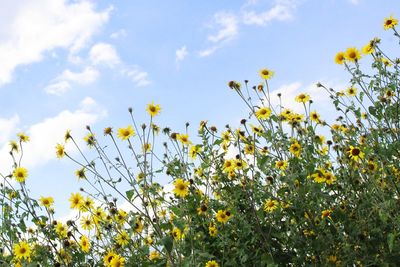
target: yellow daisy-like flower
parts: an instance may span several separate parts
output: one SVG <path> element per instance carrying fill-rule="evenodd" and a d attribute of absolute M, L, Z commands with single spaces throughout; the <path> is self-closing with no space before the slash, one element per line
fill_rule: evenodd
<path fill-rule="evenodd" d="M 189 157 L 194 160 L 196 159 L 198 154 L 202 152 L 202 147 L 199 145 L 195 145 L 197 146 L 191 146 L 189 150 Z"/>
<path fill-rule="evenodd" d="M 299 94 L 299 95 L 295 97 L 295 101 L 301 103 L 305 103 L 309 101 L 310 100 L 310 96 L 308 94 L 303 93 Z"/>
<path fill-rule="evenodd" d="M 288 162 L 285 160 L 281 160 L 283 161 L 277 161 L 275 162 L 275 166 L 276 168 L 284 171 L 284 169 L 285 171 L 288 165 Z"/>
<path fill-rule="evenodd" d="M 155 105 L 153 101 L 151 104 L 148 104 L 146 110 L 151 117 L 153 117 L 159 114 L 161 110 L 161 109 L 160 105 L 156 104 Z"/>
<path fill-rule="evenodd" d="M 108 251 L 104 257 L 103 256 L 103 261 L 104 265 L 108 267 L 111 266 L 111 262 L 113 258 L 117 256 L 117 254 L 113 251 Z"/>
<path fill-rule="evenodd" d="M 358 161 L 364 157 L 364 154 L 359 147 L 356 147 L 350 146 L 348 150 L 347 151 L 348 155 L 349 153 L 349 158 L 353 159 L 354 161 Z"/>
<path fill-rule="evenodd" d="M 125 258 L 117 254 L 115 254 L 111 261 L 109 266 L 112 267 L 124 267 L 125 265 Z"/>
<path fill-rule="evenodd" d="M 141 233 L 143 229 L 143 223 L 141 218 L 137 218 L 135 224 L 134 229 L 136 233 Z"/>
<path fill-rule="evenodd" d="M 160 254 L 156 251 L 151 251 L 149 255 L 149 260 L 152 261 L 158 261 L 156 260 L 160 259 Z"/>
<path fill-rule="evenodd" d="M 279 206 L 279 202 L 277 200 L 267 199 L 264 204 L 264 211 L 267 212 L 271 213 L 276 210 Z"/>
<path fill-rule="evenodd" d="M 56 226 L 55 227 L 55 231 L 59 237 L 66 238 L 68 233 L 68 229 L 67 226 L 60 222 L 57 222 Z"/>
<path fill-rule="evenodd" d="M 205 266 L 206 267 L 219 267 L 220 265 L 214 260 L 210 260 L 212 261 L 208 261 Z"/>
<path fill-rule="evenodd" d="M 310 120 L 313 121 L 317 123 L 321 123 L 320 115 L 315 111 L 312 111 L 310 114 Z"/>
<path fill-rule="evenodd" d="M 41 203 L 39 204 L 47 208 L 51 207 L 54 202 L 54 199 L 51 197 L 41 197 L 39 201 Z"/>
<path fill-rule="evenodd" d="M 386 67 L 391 67 L 392 65 L 392 63 L 386 58 L 381 57 L 380 60 Z"/>
<path fill-rule="evenodd" d="M 65 147 L 63 145 L 59 144 L 57 144 L 56 147 L 56 154 L 57 158 L 61 158 L 64 157 L 65 153 Z"/>
<path fill-rule="evenodd" d="M 94 204 L 93 198 L 92 200 L 89 196 L 87 196 L 84 201 L 83 200 L 81 207 L 80 205 L 79 210 L 83 212 L 87 212 L 91 210 L 93 210 Z"/>
<path fill-rule="evenodd" d="M 292 144 L 291 145 L 289 149 L 290 152 L 297 157 L 299 157 L 301 153 L 302 148 L 301 147 L 299 143 L 297 142 L 296 142 Z"/>
<path fill-rule="evenodd" d="M 274 74 L 274 72 L 273 71 L 266 68 L 262 69 L 259 72 L 260 77 L 263 79 L 268 80 L 272 78 Z"/>
<path fill-rule="evenodd" d="M 386 30 L 394 28 L 394 26 L 398 25 L 398 20 L 396 19 L 391 15 L 389 18 L 385 18 L 384 21 L 384 30 Z"/>
<path fill-rule="evenodd" d="M 29 135 L 28 137 L 26 134 L 22 133 L 18 133 L 17 136 L 19 137 L 19 141 L 22 142 L 24 142 L 25 143 L 30 141 Z"/>
<path fill-rule="evenodd" d="M 262 120 L 268 119 L 271 115 L 271 110 L 267 107 L 262 107 L 258 109 L 255 113 L 256 117 L 259 119 L 264 119 Z"/>
<path fill-rule="evenodd" d="M 79 168 L 76 172 L 75 170 L 75 174 L 78 178 L 79 179 L 86 179 L 86 175 L 85 173 L 86 169 L 84 167 L 80 169 Z"/>
<path fill-rule="evenodd" d="M 186 197 L 189 193 L 189 188 L 190 182 L 186 181 L 182 180 L 184 179 L 179 178 L 174 181 L 174 185 L 175 187 L 173 191 L 175 195 L 182 198 Z"/>
<path fill-rule="evenodd" d="M 151 151 L 151 144 L 149 143 L 144 143 L 142 149 L 144 153 L 147 153 Z"/>
<path fill-rule="evenodd" d="M 73 209 L 78 209 L 82 206 L 84 201 L 83 196 L 79 193 L 72 193 L 69 199 L 70 203 L 70 208 Z"/>
<path fill-rule="evenodd" d="M 122 247 L 126 247 L 124 246 L 128 245 L 129 241 L 129 236 L 127 232 L 125 231 L 123 231 L 117 235 L 115 239 L 116 243 Z"/>
<path fill-rule="evenodd" d="M 9 144 L 11 148 L 11 153 L 12 151 L 19 152 L 19 147 L 16 141 L 12 140 L 9 142 Z"/>
<path fill-rule="evenodd" d="M 345 53 L 343 52 L 338 52 L 335 56 L 335 58 L 334 59 L 336 64 L 342 65 L 345 61 Z"/>
<path fill-rule="evenodd" d="M 355 47 L 351 47 L 347 49 L 345 53 L 345 59 L 351 62 L 355 62 L 362 58 L 359 51 Z"/>
<path fill-rule="evenodd" d="M 178 228 L 176 227 L 175 226 L 171 232 L 171 234 L 175 241 L 176 240 L 181 240 L 183 238 L 182 231 Z"/>
<path fill-rule="evenodd" d="M 26 241 L 22 241 L 19 243 L 14 245 L 13 248 L 13 252 L 15 257 L 19 260 L 23 259 L 28 260 L 30 259 L 31 253 L 31 249 L 29 245 Z"/>
<path fill-rule="evenodd" d="M 177 140 L 178 140 L 184 145 L 188 145 L 192 142 L 189 141 L 189 135 L 187 134 L 177 134 Z"/>
<path fill-rule="evenodd" d="M 228 173 L 234 170 L 235 166 L 235 160 L 233 159 L 225 159 L 223 166 L 223 171 Z"/>
<path fill-rule="evenodd" d="M 321 183 L 326 182 L 325 171 L 322 169 L 317 169 L 319 170 L 311 175 L 311 176 L 314 180 L 317 183 Z"/>
<path fill-rule="evenodd" d="M 252 155 L 254 154 L 255 150 L 254 146 L 250 144 L 246 144 L 244 150 L 245 154 Z"/>
<path fill-rule="evenodd" d="M 135 132 L 131 125 L 129 125 L 125 128 L 119 128 L 117 134 L 118 137 L 122 140 L 126 140 L 135 135 Z"/>
<path fill-rule="evenodd" d="M 347 88 L 346 92 L 348 96 L 356 96 L 357 92 L 357 88 L 356 88 L 352 86 L 352 87 Z"/>
<path fill-rule="evenodd" d="M 326 181 L 325 179 L 325 183 L 329 185 L 333 184 L 336 180 L 336 177 L 330 172 L 325 172 L 324 174 Z"/>
<path fill-rule="evenodd" d="M 231 215 L 230 211 L 218 210 L 217 215 L 216 213 L 216 218 L 218 222 L 223 223 L 225 223 L 231 218 L 232 214 Z"/>
<path fill-rule="evenodd" d="M 66 142 L 73 137 L 71 135 L 71 130 L 67 130 L 64 136 L 64 141 Z"/>
<path fill-rule="evenodd" d="M 82 251 L 86 253 L 88 253 L 90 249 L 90 242 L 87 236 L 83 235 L 82 237 L 81 235 L 80 242 L 80 246 Z"/>
<path fill-rule="evenodd" d="M 331 214 L 332 214 L 332 210 L 328 209 L 327 210 L 323 210 L 321 213 L 321 217 L 322 219 L 326 218 L 330 218 Z"/>
<path fill-rule="evenodd" d="M 371 54 L 374 52 L 374 47 L 372 42 L 370 42 L 364 46 L 361 51 L 362 53 L 366 55 Z"/>
<path fill-rule="evenodd" d="M 218 233 L 217 227 L 213 224 L 212 223 L 209 227 L 209 235 L 212 237 L 216 237 Z"/>
<path fill-rule="evenodd" d="M 81 217 L 80 223 L 81 227 L 85 230 L 89 230 L 93 229 L 94 225 L 94 222 L 92 217 L 86 216 L 82 216 L 82 219 Z"/>
<path fill-rule="evenodd" d="M 17 167 L 17 169 L 16 167 L 13 173 L 13 176 L 17 181 L 21 183 L 25 182 L 26 179 L 28 175 L 28 172 L 26 168 L 21 167 Z"/>

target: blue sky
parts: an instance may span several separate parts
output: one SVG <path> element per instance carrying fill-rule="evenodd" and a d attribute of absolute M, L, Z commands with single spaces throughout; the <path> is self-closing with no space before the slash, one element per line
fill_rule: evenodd
<path fill-rule="evenodd" d="M 227 123 L 235 125 L 248 113 L 245 106 L 227 86 L 229 80 L 250 80 L 251 85 L 259 84 L 258 70 L 267 66 L 276 73 L 271 83 L 272 89 L 282 92 L 286 105 L 292 108 L 294 96 L 301 92 L 311 93 L 319 111 L 328 115 L 326 95 L 312 85 L 320 81 L 338 90 L 344 89 L 349 79 L 342 66 L 334 65 L 333 56 L 339 51 L 351 46 L 361 47 L 374 37 L 379 36 L 386 50 L 398 55 L 397 41 L 390 33 L 383 30 L 383 19 L 389 15 L 400 16 L 400 6 L 394 1 L 350 0 L 276 0 L 210 1 L 206 4 L 202 1 L 104 1 L 22 0 L 17 2 L 1 1 L 0 18 L 1 25 L 0 34 L 0 172 L 5 173 L 12 171 L 8 158 L 8 140 L 15 139 L 15 134 L 22 131 L 31 136 L 31 142 L 27 145 L 23 165 L 29 168 L 30 176 L 27 183 L 34 197 L 53 194 L 60 214 L 66 213 L 69 194 L 80 187 L 73 173 L 77 166 L 67 160 L 56 160 L 54 150 L 55 144 L 62 141 L 65 130 L 72 129 L 72 134 L 78 139 L 84 136 L 87 123 L 100 135 L 105 126 L 124 127 L 130 122 L 127 107 L 133 107 L 135 117 L 139 123 L 148 121 L 144 106 L 152 101 L 162 106 L 162 114 L 157 119 L 159 126 L 168 126 L 179 132 L 183 131 L 185 122 L 193 124 L 191 135 L 195 135 L 198 122 L 203 119 L 221 128 Z"/>

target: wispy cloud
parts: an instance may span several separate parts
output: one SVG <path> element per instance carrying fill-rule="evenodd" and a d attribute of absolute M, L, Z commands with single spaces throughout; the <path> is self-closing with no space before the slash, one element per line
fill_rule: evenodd
<path fill-rule="evenodd" d="M 125 29 L 121 29 L 117 31 L 112 33 L 110 36 L 110 38 L 115 39 L 119 39 L 127 36 L 127 31 Z"/>
<path fill-rule="evenodd" d="M 217 32 L 208 36 L 207 38 L 208 42 L 212 44 L 211 46 L 205 49 L 198 51 L 198 55 L 201 57 L 205 57 L 210 55 L 223 46 L 227 43 L 234 39 L 238 34 L 238 20 L 236 16 L 232 13 L 226 12 L 219 12 L 214 15 L 213 20 L 211 24 L 211 28 L 217 28 Z"/>
<path fill-rule="evenodd" d="M 175 53 L 176 57 L 175 58 L 176 62 L 180 62 L 180 61 L 184 60 L 184 59 L 188 54 L 188 52 L 186 46 L 182 46 L 181 48 L 177 49 Z"/>
<path fill-rule="evenodd" d="M 0 10 L 0 24 L 9 26 L 2 30 L 3 33 L 0 38 L 0 86 L 11 82 L 16 67 L 41 61 L 48 52 L 58 48 L 66 49 L 72 53 L 78 51 L 87 44 L 91 38 L 108 20 L 112 7 L 101 11 L 97 11 L 93 3 L 86 1 L 72 2 L 61 0 L 54 0 L 32 1 L 24 0 L 6 3 Z"/>
<path fill-rule="evenodd" d="M 291 0 L 277 0 L 272 7 L 258 14 L 255 10 L 244 11 L 242 16 L 242 20 L 244 24 L 249 25 L 253 25 L 264 26 L 271 22 L 275 20 L 280 21 L 285 21 L 293 19 L 294 15 L 297 5 L 297 1 Z"/>
<path fill-rule="evenodd" d="M 148 77 L 148 73 L 144 71 L 140 70 L 140 68 L 136 66 L 134 66 L 132 67 L 126 68 L 121 71 L 122 74 L 127 77 L 138 87 L 142 87 L 150 84 L 151 82 Z"/>
<path fill-rule="evenodd" d="M 90 60 L 93 65 L 104 65 L 111 68 L 121 63 L 120 57 L 119 56 L 116 50 L 111 44 L 103 43 L 98 43 L 93 46 L 90 50 L 89 55 Z"/>

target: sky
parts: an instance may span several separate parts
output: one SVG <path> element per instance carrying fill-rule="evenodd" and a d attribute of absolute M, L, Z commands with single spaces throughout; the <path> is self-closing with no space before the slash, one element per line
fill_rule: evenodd
<path fill-rule="evenodd" d="M 390 15 L 400 16 L 400 7 L 396 1 L 348 0 L 278 0 L 207 1 L 137 1 L 104 1 L 30 0 L 10 1 L 0 0 L 0 144 L 0 174 L 11 173 L 8 141 L 16 138 L 16 133 L 24 132 L 30 136 L 31 142 L 25 146 L 22 164 L 30 170 L 27 185 L 33 197 L 53 195 L 58 215 L 67 213 L 69 195 L 81 187 L 74 174 L 78 166 L 66 159 L 56 159 L 55 145 L 62 142 L 65 131 L 69 129 L 75 138 L 81 140 L 86 133 L 85 126 L 90 125 L 101 137 L 103 128 L 110 126 L 116 129 L 130 124 L 128 107 L 132 107 L 137 123 L 148 122 L 145 106 L 153 101 L 162 107 L 161 115 L 155 120 L 162 128 L 167 126 L 178 132 L 183 131 L 187 121 L 192 125 L 190 135 L 195 136 L 199 121 L 205 120 L 221 129 L 227 124 L 239 125 L 239 120 L 248 116 L 246 106 L 227 85 L 228 80 L 248 80 L 251 86 L 261 82 L 257 71 L 266 67 L 276 72 L 270 84 L 273 93 L 281 92 L 286 106 L 295 109 L 294 97 L 301 92 L 311 93 L 319 113 L 329 115 L 327 94 L 314 86 L 318 81 L 340 91 L 348 85 L 349 77 L 342 66 L 335 65 L 333 59 L 336 53 L 352 46 L 361 47 L 374 37 L 381 37 L 384 49 L 398 55 L 398 41 L 390 33 L 383 30 L 383 20 Z"/>

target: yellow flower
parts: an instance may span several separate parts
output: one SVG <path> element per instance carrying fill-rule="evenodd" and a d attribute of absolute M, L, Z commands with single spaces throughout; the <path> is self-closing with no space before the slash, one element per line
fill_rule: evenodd
<path fill-rule="evenodd" d="M 63 145 L 59 144 L 57 144 L 56 147 L 56 154 L 57 158 L 61 158 L 64 157 L 65 153 L 65 147 Z"/>
<path fill-rule="evenodd" d="M 310 113 L 310 117 L 311 121 L 313 121 L 317 123 L 321 123 L 320 115 L 315 111 L 313 111 Z"/>
<path fill-rule="evenodd" d="M 82 168 L 77 170 L 76 172 L 75 170 L 75 174 L 78 178 L 79 179 L 86 179 L 86 177 L 85 172 L 86 170 L 83 166 Z"/>
<path fill-rule="evenodd" d="M 150 152 L 151 150 L 151 144 L 149 143 L 144 143 L 142 149 L 144 153 Z"/>
<path fill-rule="evenodd" d="M 135 132 L 131 125 L 129 125 L 125 128 L 119 128 L 117 134 L 118 137 L 122 140 L 126 140 L 135 135 Z"/>
<path fill-rule="evenodd" d="M 330 172 L 325 172 L 324 174 L 326 181 L 325 179 L 326 184 L 330 185 L 334 183 L 336 181 L 336 177 Z"/>
<path fill-rule="evenodd" d="M 225 223 L 230 219 L 232 215 L 229 211 L 219 210 L 218 211 L 216 215 L 216 218 L 218 222 Z"/>
<path fill-rule="evenodd" d="M 295 101 L 301 103 L 305 103 L 309 101 L 310 100 L 310 96 L 308 94 L 303 93 L 299 94 L 299 95 L 295 97 Z"/>
<path fill-rule="evenodd" d="M 218 231 L 215 225 L 211 224 L 209 227 L 209 232 L 210 236 L 214 237 L 217 236 Z"/>
<path fill-rule="evenodd" d="M 160 105 L 155 105 L 153 101 L 151 104 L 148 104 L 146 110 L 151 117 L 153 117 L 159 114 L 161 109 Z"/>
<path fill-rule="evenodd" d="M 158 260 L 159 258 L 160 260 L 160 254 L 156 251 L 151 251 L 149 255 L 149 260 L 154 261 Z"/>
<path fill-rule="evenodd" d="M 21 167 L 17 167 L 17 169 L 16 167 L 13 173 L 14 178 L 19 182 L 21 183 L 25 182 L 26 179 L 28 175 L 28 172 L 26 168 Z"/>
<path fill-rule="evenodd" d="M 11 151 L 14 151 L 19 152 L 19 147 L 16 141 L 12 140 L 9 142 L 10 148 L 11 146 Z"/>
<path fill-rule="evenodd" d="M 394 18 L 393 18 L 392 14 L 389 18 L 385 18 L 384 21 L 384 30 L 388 30 L 389 29 L 394 28 L 394 26 L 398 25 L 398 20 Z"/>
<path fill-rule="evenodd" d="M 259 72 L 261 78 L 267 80 L 271 79 L 273 77 L 274 73 L 274 72 L 266 68 L 262 69 Z"/>
<path fill-rule="evenodd" d="M 299 157 L 301 152 L 301 148 L 300 144 L 296 141 L 295 143 L 291 144 L 289 151 L 294 155 L 297 157 Z"/>
<path fill-rule="evenodd" d="M 220 265 L 214 260 L 210 261 L 208 261 L 205 266 L 206 267 L 219 267 Z"/>
<path fill-rule="evenodd" d="M 245 154 L 252 155 L 254 154 L 255 150 L 254 146 L 249 144 L 246 144 L 244 150 Z"/>
<path fill-rule="evenodd" d="M 22 142 L 29 142 L 30 140 L 29 136 L 25 135 L 27 134 L 22 133 L 18 133 L 17 136 L 19 137 L 19 141 Z"/>
<path fill-rule="evenodd" d="M 271 115 L 271 110 L 267 107 L 262 107 L 258 109 L 255 113 L 256 117 L 259 119 L 264 119 L 262 120 L 268 119 Z"/>
<path fill-rule="evenodd" d="M 175 241 L 176 240 L 181 240 L 183 236 L 182 233 L 182 231 L 178 228 L 176 227 L 175 226 L 171 232 L 171 234 Z"/>
<path fill-rule="evenodd" d="M 80 246 L 82 251 L 88 253 L 90 249 L 90 242 L 87 236 L 83 235 L 82 237 L 81 235 L 80 242 Z"/>
<path fill-rule="evenodd" d="M 311 176 L 317 184 L 318 183 L 322 183 L 326 181 L 325 172 L 324 170 L 319 168 L 317 172 L 313 173 Z"/>
<path fill-rule="evenodd" d="M 338 52 L 335 56 L 335 63 L 338 64 L 342 65 L 344 63 L 345 59 L 345 53 L 343 52 Z"/>
<path fill-rule="evenodd" d="M 80 224 L 83 229 L 85 230 L 89 230 L 93 229 L 94 225 L 94 221 L 93 221 L 92 217 L 84 216 L 83 215 L 80 221 Z"/>
<path fill-rule="evenodd" d="M 29 245 L 26 241 L 22 241 L 19 243 L 14 245 L 13 248 L 13 252 L 16 258 L 19 260 L 21 259 L 30 260 L 31 253 L 31 249 Z"/>
<path fill-rule="evenodd" d="M 66 142 L 73 137 L 71 135 L 71 130 L 67 130 L 64 136 L 64 141 Z"/>
<path fill-rule="evenodd" d="M 333 211 L 329 209 L 328 210 L 324 210 L 321 212 L 321 216 L 322 220 L 324 218 L 330 218 L 332 212 Z"/>
<path fill-rule="evenodd" d="M 287 166 L 288 166 L 288 162 L 285 160 L 281 161 L 276 161 L 275 163 L 275 167 L 278 169 L 282 170 L 286 170 Z"/>
<path fill-rule="evenodd" d="M 357 92 L 357 88 L 353 87 L 348 87 L 350 88 L 347 88 L 346 92 L 348 96 L 356 96 Z"/>
<path fill-rule="evenodd" d="M 48 208 L 54 203 L 54 199 L 51 197 L 41 197 L 40 200 L 40 205 L 41 205 Z"/>
<path fill-rule="evenodd" d="M 192 142 L 189 141 L 189 135 L 187 134 L 177 134 L 177 140 L 178 140 L 184 145 L 188 145 Z"/>
<path fill-rule="evenodd" d="M 56 226 L 55 227 L 55 231 L 60 237 L 65 238 L 67 237 L 68 230 L 66 226 L 67 225 L 62 224 L 61 222 L 57 222 Z"/>
<path fill-rule="evenodd" d="M 196 159 L 198 154 L 203 151 L 202 150 L 202 149 L 200 145 L 195 145 L 197 146 L 191 146 L 189 150 L 189 157 L 194 160 Z"/>
<path fill-rule="evenodd" d="M 117 256 L 117 254 L 113 251 L 108 251 L 104 257 L 103 256 L 103 261 L 104 265 L 108 267 L 111 266 L 111 262 L 113 258 Z"/>
<path fill-rule="evenodd" d="M 359 51 L 355 47 L 351 47 L 347 49 L 345 53 L 345 59 L 351 62 L 355 62 L 362 58 Z"/>
<path fill-rule="evenodd" d="M 228 173 L 234 170 L 235 166 L 234 161 L 236 160 L 232 159 L 225 159 L 223 166 L 223 171 Z"/>
<path fill-rule="evenodd" d="M 95 145 L 96 141 L 94 134 L 90 133 L 88 134 L 84 137 L 84 141 L 86 142 L 89 147 L 93 147 Z"/>
<path fill-rule="evenodd" d="M 80 211 L 85 212 L 89 211 L 93 209 L 94 202 L 88 195 L 83 202 L 82 200 L 82 204 L 79 208 Z"/>
<path fill-rule="evenodd" d="M 348 150 L 347 151 L 348 155 L 349 153 L 349 158 L 353 159 L 354 161 L 358 161 L 364 157 L 364 153 L 359 149 L 361 148 L 350 146 Z"/>
<path fill-rule="evenodd" d="M 143 225 L 142 220 L 141 218 L 137 218 L 135 224 L 134 229 L 136 233 L 141 233 L 143 229 Z"/>
<path fill-rule="evenodd" d="M 114 256 L 111 261 L 109 266 L 112 267 L 124 267 L 125 265 L 125 258 L 120 256 L 121 255 L 115 254 L 114 255 Z"/>
<path fill-rule="evenodd" d="M 184 179 L 179 178 L 174 181 L 174 185 L 175 187 L 173 191 L 175 195 L 182 198 L 186 197 L 189 193 L 189 189 L 188 188 L 190 184 L 190 182 L 186 181 L 182 180 Z"/>
<path fill-rule="evenodd" d="M 121 231 L 123 232 L 119 233 L 115 239 L 116 243 L 121 246 L 124 247 L 129 243 L 129 236 L 127 232 L 125 231 Z"/>
<path fill-rule="evenodd" d="M 72 209 L 79 209 L 83 203 L 83 198 L 81 194 L 79 193 L 72 193 L 69 199 L 70 203 L 71 210 Z"/>
<path fill-rule="evenodd" d="M 383 64 L 387 67 L 391 67 L 392 65 L 392 63 L 386 58 L 381 57 L 380 59 Z"/>
<path fill-rule="evenodd" d="M 279 204 L 279 202 L 277 200 L 267 199 L 264 204 L 264 211 L 267 212 L 271 213 L 272 212 L 278 208 Z"/>
<path fill-rule="evenodd" d="M 370 42 L 364 46 L 361 51 L 362 53 L 366 55 L 368 54 L 372 54 L 374 51 L 374 47 L 372 42 Z"/>

